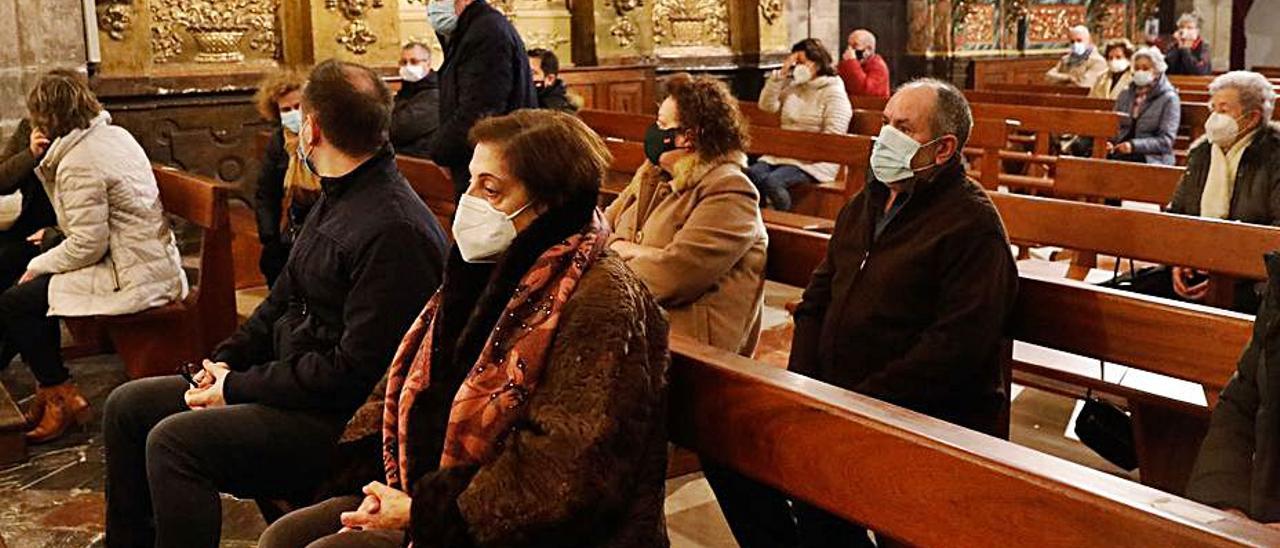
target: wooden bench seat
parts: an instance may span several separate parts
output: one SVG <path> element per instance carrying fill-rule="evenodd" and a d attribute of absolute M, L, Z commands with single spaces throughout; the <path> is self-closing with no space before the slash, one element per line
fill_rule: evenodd
<path fill-rule="evenodd" d="M 188 296 L 181 301 L 130 315 L 65 318 L 65 322 L 77 341 L 87 342 L 99 352 L 113 348 L 120 356 L 130 378 L 172 374 L 180 364 L 209 356 L 216 345 L 230 335 L 236 326 L 235 292 L 227 198 L 228 189 L 215 181 L 167 167 L 157 166 L 153 169 L 166 214 L 180 218 L 200 230 L 199 268 L 194 276 L 187 275 L 191 286 Z"/>

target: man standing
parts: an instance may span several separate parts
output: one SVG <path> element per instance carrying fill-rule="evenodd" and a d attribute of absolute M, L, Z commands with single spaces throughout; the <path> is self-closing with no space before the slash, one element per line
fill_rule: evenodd
<path fill-rule="evenodd" d="M 1001 219 L 981 187 L 966 178 L 961 154 L 973 124 L 970 109 L 961 92 L 950 84 L 928 78 L 906 84 L 890 99 L 884 110 L 885 124 L 873 149 L 867 187 L 840 211 L 823 263 L 816 270 L 794 315 L 795 327 L 789 370 L 993 436 L 1007 436 L 1007 373 L 1001 368 L 1004 331 L 1017 292 L 1017 272 Z M 871 546 L 865 529 L 797 500 L 790 503 L 768 488 L 741 478 L 740 496 L 722 506 L 741 546 Z"/>
<path fill-rule="evenodd" d="M 250 319 L 216 349 L 212 358 L 175 376 L 135 380 L 112 391 L 105 412 L 107 546 L 217 547 L 221 525 L 219 493 L 306 503 L 327 471 L 344 426 L 384 373 L 404 332 L 440 283 L 446 241 L 441 228 L 398 170 L 387 138 L 392 102 L 390 90 L 371 69 L 330 60 L 315 67 L 304 90 L 298 152 L 301 163 L 321 177 L 322 195 L 310 213 L 278 281 Z"/>
<path fill-rule="evenodd" d="M 857 96 L 889 97 L 890 77 L 887 65 L 882 57 L 876 53 L 876 37 L 866 29 L 858 29 L 851 32 L 847 39 L 847 48 L 838 67 L 838 71 L 844 83 L 846 91 L 851 98 Z"/>
<path fill-rule="evenodd" d="M 536 48 L 528 51 L 529 61 L 535 88 L 537 91 L 539 108 L 557 110 L 573 114 L 580 108 L 569 96 L 564 83 L 558 76 L 559 63 L 558 58 L 550 49 Z"/>
<path fill-rule="evenodd" d="M 418 42 L 411 42 L 403 46 L 399 62 L 401 86 L 395 97 L 390 130 L 390 138 L 396 153 L 422 158 L 429 158 L 428 151 L 430 142 L 440 124 L 439 91 L 437 76 L 431 69 L 431 53 L 427 46 Z"/>
<path fill-rule="evenodd" d="M 468 140 L 468 132 L 479 119 L 488 116 L 505 114 L 521 108 L 537 108 L 537 101 L 525 47 L 518 33 L 505 16 L 482 0 L 435 0 L 427 6 L 429 19 L 445 45 L 445 58 L 440 75 L 440 126 L 431 142 L 430 155 L 434 162 L 449 169 L 457 195 L 461 195 L 468 186 L 470 177 L 468 169 L 473 150 Z M 446 10 L 451 2 L 452 12 Z"/>
<path fill-rule="evenodd" d="M 1069 36 L 1071 41 L 1070 52 L 1062 57 L 1058 64 L 1046 73 L 1046 79 L 1053 84 L 1076 86 L 1091 89 L 1101 77 L 1109 71 L 1109 66 L 1106 60 L 1096 49 L 1092 41 L 1090 31 L 1083 24 L 1069 28 Z"/>

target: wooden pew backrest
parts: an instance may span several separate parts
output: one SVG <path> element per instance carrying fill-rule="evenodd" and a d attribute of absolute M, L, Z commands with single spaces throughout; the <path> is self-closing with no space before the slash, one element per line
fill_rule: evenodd
<path fill-rule="evenodd" d="M 972 103 L 1007 104 L 1098 111 L 1114 111 L 1115 101 L 1110 99 L 1036 93 L 980 90 L 982 91 L 967 90 L 964 95 Z"/>
<path fill-rule="evenodd" d="M 1277 545 L 1280 541 L 1279 532 L 1177 497 L 795 374 L 673 336 L 669 425 L 673 441 L 843 518 L 868 525 L 894 539 L 920 546 L 990 546 L 1008 538 L 1025 545 L 1182 546 Z"/>
<path fill-rule="evenodd" d="M 1052 192 L 1056 197 L 1074 197 L 1127 200 L 1165 205 L 1169 202 L 1186 168 L 1150 164 L 1065 156 L 1060 156 L 1056 164 Z"/>
<path fill-rule="evenodd" d="M 449 172 L 430 161 L 402 155 L 397 155 L 397 166 L 415 192 L 421 198 L 448 233 L 456 207 L 456 200 Z"/>

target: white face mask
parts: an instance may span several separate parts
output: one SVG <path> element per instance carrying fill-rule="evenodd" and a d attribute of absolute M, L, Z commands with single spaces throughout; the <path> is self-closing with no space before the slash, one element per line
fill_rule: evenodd
<path fill-rule="evenodd" d="M 421 65 L 411 65 L 407 64 L 400 67 L 399 71 L 401 79 L 408 82 L 418 82 L 425 78 L 427 74 L 427 68 Z"/>
<path fill-rule="evenodd" d="M 487 200 L 464 193 L 459 201 L 452 228 L 454 237 L 464 261 L 471 263 L 492 262 L 509 247 L 515 238 L 517 233 L 512 220 L 532 204 L 527 204 L 513 213 L 508 215 L 492 206 Z"/>
<path fill-rule="evenodd" d="M 296 135 L 300 132 L 303 119 L 300 109 L 296 108 L 290 111 L 280 114 L 281 125 Z"/>
<path fill-rule="evenodd" d="M 1206 135 L 1209 140 L 1220 147 L 1225 148 L 1233 142 L 1239 133 L 1239 124 L 1237 120 L 1229 115 L 1215 112 L 1206 120 L 1205 127 Z"/>
<path fill-rule="evenodd" d="M 1071 48 L 1072 54 L 1077 56 L 1081 56 L 1085 54 L 1088 50 L 1088 45 L 1083 42 L 1073 42 Z"/>
<path fill-rule="evenodd" d="M 1132 80 L 1134 84 L 1140 87 L 1150 86 L 1156 77 L 1152 71 L 1142 70 L 1144 71 L 1136 71 L 1133 73 Z"/>
<path fill-rule="evenodd" d="M 804 84 L 812 80 L 813 76 L 812 70 L 806 65 L 796 65 L 793 70 L 793 79 L 796 84 Z"/>
<path fill-rule="evenodd" d="M 1120 58 L 1109 60 L 1110 70 L 1114 73 L 1122 73 L 1129 69 L 1130 63 L 1128 59 Z"/>
<path fill-rule="evenodd" d="M 882 128 L 874 144 L 870 160 L 872 171 L 877 180 L 886 183 L 893 183 L 913 177 L 917 171 L 931 168 L 932 164 L 917 168 L 913 168 L 912 161 L 920 149 L 937 141 L 937 139 L 922 144 L 903 132 L 890 125 L 886 124 Z"/>

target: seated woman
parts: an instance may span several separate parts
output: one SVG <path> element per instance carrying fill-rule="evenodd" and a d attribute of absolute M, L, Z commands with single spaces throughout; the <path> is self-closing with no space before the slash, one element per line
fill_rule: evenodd
<path fill-rule="evenodd" d="M 1168 81 L 1164 74 L 1166 67 L 1163 56 L 1157 48 L 1143 48 L 1134 53 L 1132 63 L 1133 67 L 1132 84 L 1117 97 L 1115 111 L 1130 115 L 1121 121 L 1117 135 L 1108 144 L 1108 157 L 1118 160 L 1153 164 L 1174 165 L 1175 159 L 1173 148 L 1180 122 L 1181 110 L 1178 92 Z"/>
<path fill-rule="evenodd" d="M 768 79 L 760 96 L 759 106 L 767 112 L 781 112 L 781 127 L 788 130 L 829 133 L 847 133 L 853 113 L 849 98 L 837 73 L 830 54 L 818 39 L 809 38 L 796 43 L 781 69 L 777 71 Z M 789 187 L 798 184 L 809 184 L 834 181 L 839 171 L 839 165 L 832 163 L 802 162 L 797 160 L 764 155 L 747 170 L 747 175 L 760 192 L 766 205 L 779 210 L 791 210 L 792 204 Z"/>
<path fill-rule="evenodd" d="M 259 85 L 254 101 L 260 116 L 265 120 L 279 125 L 274 131 L 265 151 L 255 193 L 255 205 L 259 239 L 263 248 L 258 265 L 270 287 L 283 269 L 295 236 L 320 193 L 319 177 L 308 171 L 301 165 L 296 152 L 302 117 L 300 107 L 305 77 L 294 70 L 280 70 L 267 76 Z"/>
<path fill-rule="evenodd" d="M 758 207 L 759 195 L 742 171 L 746 159 L 747 125 L 727 87 L 714 79 L 679 74 L 668 81 L 669 96 L 660 105 L 657 122 L 648 129 L 644 148 L 648 160 L 636 173 L 631 183 L 607 209 L 605 215 L 615 230 L 610 245 L 647 286 L 668 313 L 673 332 L 728 351 L 751 356 L 758 339 L 762 310 L 767 236 Z"/>
<path fill-rule="evenodd" d="M 58 317 L 132 314 L 186 297 L 188 288 L 173 234 L 165 217 L 149 159 L 127 130 L 110 124 L 111 118 L 93 95 L 84 76 L 73 71 L 55 70 L 42 77 L 30 94 L 27 101 L 34 129 L 53 140 L 36 170 L 50 196 L 64 241 L 31 260 L 19 284 L 0 294 L 0 325 L 6 345 L 13 344 L 40 384 L 29 421 L 36 426 L 25 435 L 31 444 L 57 439 L 72 423 L 82 423 L 90 417 L 88 404 L 73 383 L 60 355 L 61 337 Z"/>
<path fill-rule="evenodd" d="M 356 417 L 344 439 L 357 439 L 369 431 L 380 432 L 382 453 L 367 455 L 386 480 L 365 486 L 364 494 L 337 498 L 291 513 L 272 525 L 259 541 L 264 548 L 311 546 L 400 546 L 407 540 L 417 546 L 512 545 L 563 546 L 667 546 L 663 507 L 666 461 L 665 406 L 668 327 L 659 306 L 618 256 L 608 250 L 609 228 L 594 206 L 611 159 L 601 139 L 571 115 L 545 110 L 523 110 L 478 122 L 469 135 L 475 146 L 469 190 L 461 198 L 453 229 L 455 239 L 443 285 L 404 338 L 383 386 Z"/>
<path fill-rule="evenodd" d="M 1133 70 L 1131 59 L 1134 53 L 1134 45 L 1127 39 L 1121 38 L 1108 41 L 1105 46 L 1105 56 L 1108 62 L 1109 73 L 1099 79 L 1090 91 L 1089 97 L 1115 100 L 1124 90 L 1129 88 L 1132 80 Z"/>

